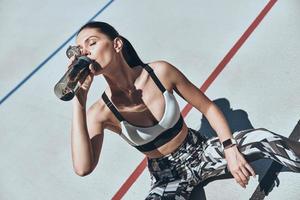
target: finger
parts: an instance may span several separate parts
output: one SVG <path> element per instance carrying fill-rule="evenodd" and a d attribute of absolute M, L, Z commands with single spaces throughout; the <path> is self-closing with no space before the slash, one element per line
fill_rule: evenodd
<path fill-rule="evenodd" d="M 247 169 L 255 179 L 256 175 L 252 167 L 247 163 L 246 162 L 245 166 Z"/>
<path fill-rule="evenodd" d="M 92 63 L 91 65 L 90 63 L 89 68 L 92 74 L 95 74 L 96 72 L 95 68 L 94 67 Z"/>
<path fill-rule="evenodd" d="M 243 183 L 246 185 L 248 185 L 250 177 L 250 174 L 247 169 L 243 167 L 242 169 L 241 167 L 241 173 L 245 176 L 246 180 L 243 180 Z"/>
<path fill-rule="evenodd" d="M 241 180 L 245 187 L 248 183 L 248 181 L 247 177 L 243 174 L 242 170 L 238 171 L 237 173 L 239 176 Z"/>
<path fill-rule="evenodd" d="M 236 182 L 244 188 L 245 188 L 245 186 L 242 181 L 239 175 L 237 174 L 239 173 L 232 173 L 233 176 Z"/>
<path fill-rule="evenodd" d="M 245 167 L 241 167 L 241 170 L 243 174 L 244 174 L 247 179 L 248 181 L 250 177 L 250 174 L 247 168 Z"/>

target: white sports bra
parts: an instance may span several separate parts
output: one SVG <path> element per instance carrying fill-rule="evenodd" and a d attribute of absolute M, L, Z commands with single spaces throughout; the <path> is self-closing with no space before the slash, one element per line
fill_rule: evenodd
<path fill-rule="evenodd" d="M 103 100 L 120 122 L 122 130 L 120 136 L 124 139 L 130 144 L 135 147 L 139 150 L 144 152 L 153 150 L 166 143 L 176 136 L 180 131 L 183 124 L 183 120 L 181 115 L 179 106 L 173 94 L 166 90 L 157 77 L 154 72 L 152 68 L 148 65 L 143 66 L 147 71 L 153 80 L 159 88 L 162 91 L 165 103 L 165 108 L 164 113 L 162 118 L 156 125 L 149 127 L 141 127 L 135 126 L 126 121 L 111 101 L 110 101 L 105 92 L 104 92 L 102 96 Z"/>

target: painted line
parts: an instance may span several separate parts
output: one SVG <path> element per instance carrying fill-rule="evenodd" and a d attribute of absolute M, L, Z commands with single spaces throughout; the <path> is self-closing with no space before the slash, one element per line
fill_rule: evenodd
<path fill-rule="evenodd" d="M 52 53 L 43 61 L 29 74 L 18 84 L 9 92 L 0 100 L 0 105 L 5 101 L 14 93 L 25 83 L 39 70 L 52 58 L 71 40 L 73 39 L 78 31 L 78 30 L 73 34 L 64 42 Z M 109 6 L 114 0 L 111 0 L 103 7 L 91 18 L 86 22 L 88 22 L 93 20 Z"/>
<path fill-rule="evenodd" d="M 211 82 L 213 82 L 219 74 L 225 67 L 230 61 L 235 54 L 236 54 L 239 49 L 244 43 L 256 28 L 260 23 L 276 2 L 278 0 L 270 0 L 269 2 L 260 13 L 248 28 L 240 38 L 231 49 L 218 65 L 212 73 L 204 83 L 200 89 L 202 91 L 206 91 L 209 86 L 210 86 Z M 189 103 L 184 109 L 188 112 L 192 109 L 192 107 Z"/>
<path fill-rule="evenodd" d="M 260 23 L 275 3 L 278 0 L 270 0 L 268 3 L 244 33 L 230 50 L 222 60 L 200 88 L 201 92 L 205 92 L 212 83 L 222 71 L 232 58 L 237 52 L 247 39 L 252 33 Z M 146 167 L 147 165 L 147 160 L 145 157 L 138 166 L 123 184 L 120 188 L 112 198 L 112 200 L 120 200 L 125 194 L 141 174 Z M 192 105 L 188 104 L 183 108 L 182 113 L 183 117 L 185 117 L 188 112 L 192 109 Z"/>

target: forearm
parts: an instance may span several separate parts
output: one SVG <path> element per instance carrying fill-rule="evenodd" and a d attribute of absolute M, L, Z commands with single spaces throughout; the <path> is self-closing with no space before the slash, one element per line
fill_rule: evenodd
<path fill-rule="evenodd" d="M 73 117 L 72 121 L 71 140 L 72 156 L 73 162 L 73 166 L 76 173 L 80 175 L 84 175 L 90 172 L 92 169 L 94 161 L 93 158 L 93 152 L 90 138 L 89 137 L 86 120 L 86 111 L 85 106 L 80 105 L 76 98 L 73 101 Z"/>
<path fill-rule="evenodd" d="M 227 121 L 221 110 L 220 110 L 213 102 L 209 107 L 205 115 L 205 116 L 209 122 L 212 128 L 214 129 L 218 136 L 220 141 L 222 142 L 226 140 L 227 139 L 232 138 L 232 134 L 231 132 Z"/>

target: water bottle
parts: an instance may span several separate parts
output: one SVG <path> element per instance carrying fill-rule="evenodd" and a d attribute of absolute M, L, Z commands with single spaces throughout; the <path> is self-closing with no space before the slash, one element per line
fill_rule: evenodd
<path fill-rule="evenodd" d="M 64 101 L 68 101 L 72 99 L 76 94 L 80 88 L 80 82 L 83 83 L 86 78 L 89 74 L 90 73 L 89 66 L 91 63 L 92 65 L 92 60 L 85 56 L 81 56 L 78 47 L 72 46 L 70 46 L 66 52 L 66 53 L 69 58 L 73 56 L 75 56 L 75 62 L 71 65 L 67 71 L 54 87 L 54 92 L 56 96 L 60 99 Z"/>

